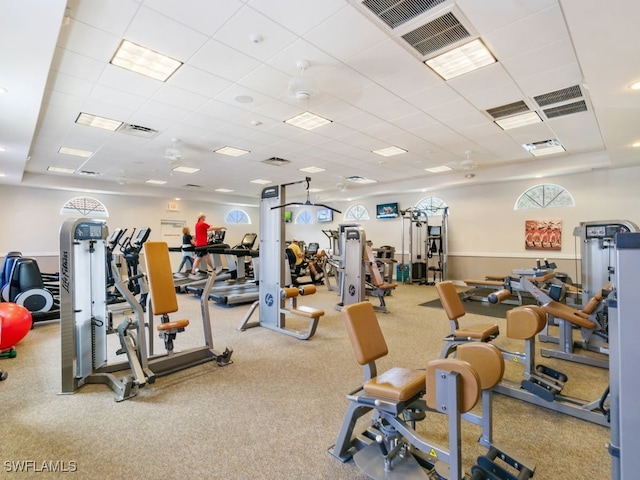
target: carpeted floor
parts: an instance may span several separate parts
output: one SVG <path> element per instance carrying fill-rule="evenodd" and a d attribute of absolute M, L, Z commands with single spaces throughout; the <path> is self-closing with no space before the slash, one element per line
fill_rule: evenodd
<path fill-rule="evenodd" d="M 327 453 L 337 436 L 347 405 L 346 395 L 362 382 L 362 369 L 356 362 L 339 312 L 335 310 L 338 294 L 321 287 L 316 295 L 305 297 L 301 303 L 325 309 L 315 337 L 305 342 L 261 327 L 240 332 L 236 329 L 249 306 L 222 308 L 210 304 L 215 351 L 232 346 L 234 363 L 222 368 L 211 362 L 162 377 L 140 390 L 137 397 L 116 404 L 113 393 L 106 385 L 86 384 L 73 395 L 60 395 L 60 328 L 58 322 L 39 323 L 18 346 L 18 357 L 0 360 L 0 367 L 10 374 L 0 385 L 2 430 L 0 438 L 0 478 L 45 478 L 166 480 L 185 479 L 302 479 L 361 480 L 365 477 L 352 462 L 343 464 Z M 518 458 L 527 459 L 537 467 L 535 480 L 573 480 L 577 478 L 609 478 L 608 429 L 501 395 L 494 395 L 494 436 L 497 443 Z M 386 301 L 391 313 L 377 314 L 390 351 L 378 364 L 381 371 L 392 366 L 423 367 L 438 356 L 449 326 L 442 310 L 416 307 L 437 297 L 433 286 L 400 285 Z M 544 363 L 570 374 L 566 394 L 582 398 L 598 398 L 608 383 L 608 371 L 547 358 Z M 191 318 L 191 325 L 175 339 L 177 351 L 202 344 L 199 301 L 193 296 L 181 294 L 179 318 Z M 463 463 L 467 471 L 484 450 L 477 442 L 480 428 L 463 421 Z M 432 414 L 416 428 L 429 441 L 446 444 L 447 418 Z M 494 341 L 502 347 L 517 350 L 523 346 L 501 335 Z M 506 365 L 506 377 L 518 379 L 522 372 L 521 365 Z M 464 318 L 471 323 L 487 318 L 470 313 Z M 110 352 L 117 350 L 116 339 L 110 339 Z M 58 472 L 41 472 L 44 465 Z M 154 336 L 157 350 L 163 346 Z"/>

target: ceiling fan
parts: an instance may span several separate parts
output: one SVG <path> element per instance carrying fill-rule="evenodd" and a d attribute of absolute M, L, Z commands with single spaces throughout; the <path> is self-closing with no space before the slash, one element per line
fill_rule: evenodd
<path fill-rule="evenodd" d="M 163 157 L 173 161 L 177 161 L 185 159 L 185 157 L 182 152 L 178 147 L 178 144 L 181 143 L 179 139 L 175 138 L 170 139 L 172 143 L 172 147 L 166 149 Z"/>
<path fill-rule="evenodd" d="M 271 210 L 282 208 L 289 206 L 295 205 L 300 206 L 312 206 L 325 208 L 333 211 L 337 213 L 342 213 L 341 211 L 334 208 L 325 204 L 311 202 L 309 189 L 310 185 L 310 177 L 305 177 L 305 180 L 303 180 L 281 185 L 283 187 L 284 187 L 301 183 L 306 183 L 305 189 L 307 194 L 306 202 L 290 202 L 272 207 L 271 206 Z"/>
<path fill-rule="evenodd" d="M 309 67 L 309 62 L 306 60 L 297 60 L 296 65 L 301 74 L 291 79 L 288 86 L 290 92 L 299 100 L 307 100 L 318 91 L 313 79 L 305 76 L 305 72 Z"/>

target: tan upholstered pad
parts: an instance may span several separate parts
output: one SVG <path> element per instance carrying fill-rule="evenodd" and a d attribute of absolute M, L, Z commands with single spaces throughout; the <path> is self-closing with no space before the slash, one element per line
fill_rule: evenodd
<path fill-rule="evenodd" d="M 430 408 L 434 409 L 438 408 L 437 402 L 436 377 L 437 370 L 449 372 L 456 372 L 460 374 L 459 394 L 460 404 L 460 413 L 464 413 L 472 409 L 478 401 L 480 394 L 480 380 L 476 371 L 466 362 L 460 360 L 449 358 L 430 361 L 427 367 L 427 404 Z"/>
<path fill-rule="evenodd" d="M 556 301 L 552 301 L 547 304 L 542 306 L 545 312 L 554 316 L 568 321 L 580 327 L 589 329 L 593 329 L 596 327 L 595 323 L 588 319 L 588 314 L 584 313 L 565 304 Z"/>
<path fill-rule="evenodd" d="M 437 283 L 435 286 L 444 309 L 449 319 L 452 320 L 457 319 L 465 315 L 466 312 L 455 287 L 451 281 Z"/>
<path fill-rule="evenodd" d="M 166 242 L 145 242 L 143 246 L 150 296 L 154 314 L 164 314 L 174 312 L 178 310 L 178 305 L 169 256 L 168 246 Z"/>
<path fill-rule="evenodd" d="M 541 307 L 535 306 L 521 306 L 507 311 L 506 317 L 507 327 L 507 337 L 515 339 L 526 340 L 533 337 L 541 331 L 546 326 L 546 315 Z"/>
<path fill-rule="evenodd" d="M 405 401 L 415 396 L 425 389 L 425 372 L 421 370 L 415 370 L 399 367 L 395 367 L 368 381 L 363 386 L 365 393 L 372 396 L 395 400 L 396 401 Z"/>
<path fill-rule="evenodd" d="M 322 310 L 307 306 L 298 306 L 289 310 L 291 314 L 305 317 L 310 318 L 318 318 L 324 315 L 325 312 Z"/>
<path fill-rule="evenodd" d="M 478 340 L 483 340 L 499 334 L 499 326 L 496 324 L 492 325 L 486 324 L 476 325 L 468 326 L 464 328 L 455 330 L 455 338 L 468 338 Z"/>
<path fill-rule="evenodd" d="M 503 378 L 505 367 L 504 359 L 499 349 L 495 345 L 488 343 L 474 342 L 470 342 L 458 346 L 456 350 L 457 359 L 468 362 L 478 374 L 480 381 L 480 388 L 483 390 L 491 389 L 497 385 Z"/>
<path fill-rule="evenodd" d="M 388 348 L 376 317 L 372 304 L 367 301 L 363 301 L 343 307 L 342 311 L 349 338 L 351 342 L 356 359 L 360 365 L 364 365 L 368 363 L 384 356 L 388 354 Z"/>
<path fill-rule="evenodd" d="M 464 279 L 463 281 L 468 285 L 480 286 L 487 285 L 485 286 L 495 287 L 499 287 L 504 286 L 504 281 L 486 279 L 482 280 L 474 279 Z"/>
<path fill-rule="evenodd" d="M 181 319 L 183 320 L 178 320 L 161 323 L 156 327 L 158 331 L 176 330 L 187 327 L 189 324 L 189 319 Z"/>

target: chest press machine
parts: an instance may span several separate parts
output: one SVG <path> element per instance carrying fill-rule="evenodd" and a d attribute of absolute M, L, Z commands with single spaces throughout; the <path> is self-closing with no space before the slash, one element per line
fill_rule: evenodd
<path fill-rule="evenodd" d="M 504 372 L 504 360 L 495 345 L 477 343 L 461 346 L 458 359 L 447 358 L 429 362 L 426 371 L 398 367 L 379 373 L 375 363 L 389 352 L 372 305 L 368 301 L 345 306 L 342 312 L 357 362 L 364 367 L 363 385 L 348 395 L 349 404 L 335 445 L 328 452 L 343 462 L 353 459 L 357 466 L 372 479 L 445 478 L 453 480 L 469 479 L 524 480 L 532 477 L 535 469 L 518 460 L 495 445 L 492 438 L 491 390 L 501 379 Z M 487 454 L 478 457 L 469 477 L 465 475 L 461 460 L 461 419 L 482 426 L 481 444 L 487 448 Z M 416 430 L 416 423 L 426 418 L 428 411 L 446 414 L 449 419 L 449 448 L 430 441 Z M 354 435 L 356 422 L 370 411 L 373 415 L 370 425 L 361 433 Z M 478 402 L 482 396 L 482 415 L 470 412 Z"/>
<path fill-rule="evenodd" d="M 205 346 L 177 353 L 173 352 L 173 341 L 178 333 L 189 324 L 189 320 L 170 321 L 168 315 L 176 311 L 177 307 L 167 245 L 162 242 L 147 242 L 144 247 L 147 272 L 135 276 L 148 278 L 151 296 L 145 317 L 144 309 L 127 285 L 138 278 L 121 278 L 115 285 L 135 313 L 135 320 L 127 317 L 114 329 L 109 325 L 107 308 L 106 241 L 109 232 L 104 221 L 88 219 L 69 219 L 63 223 L 60 232 L 61 337 L 61 394 L 73 394 L 85 384 L 107 384 L 116 394 L 115 401 L 121 401 L 135 396 L 140 388 L 155 382 L 156 377 L 209 361 L 215 360 L 220 367 L 229 364 L 232 350 L 227 349 L 221 354 L 214 353 L 207 297 L 201 301 Z M 153 333 L 154 314 L 163 316 L 158 331 L 165 341 L 166 354 L 155 355 L 153 343 L 147 336 L 147 327 Z M 120 346 L 116 353 L 126 355 L 127 361 L 114 362 L 109 360 L 107 339 L 110 334 L 117 335 Z M 214 279 L 213 275 L 206 288 L 210 289 Z"/>

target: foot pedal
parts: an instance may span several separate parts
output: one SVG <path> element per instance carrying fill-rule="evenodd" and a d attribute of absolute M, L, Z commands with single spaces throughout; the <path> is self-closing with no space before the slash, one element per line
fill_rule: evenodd
<path fill-rule="evenodd" d="M 536 395 L 549 402 L 553 402 L 555 398 L 555 393 L 549 389 L 550 387 L 537 383 L 531 380 L 521 380 L 521 387 L 526 390 Z"/>
<path fill-rule="evenodd" d="M 536 365 L 536 371 L 544 375 L 555 379 L 565 384 L 568 380 L 568 376 L 561 372 L 550 368 L 543 365 Z"/>

